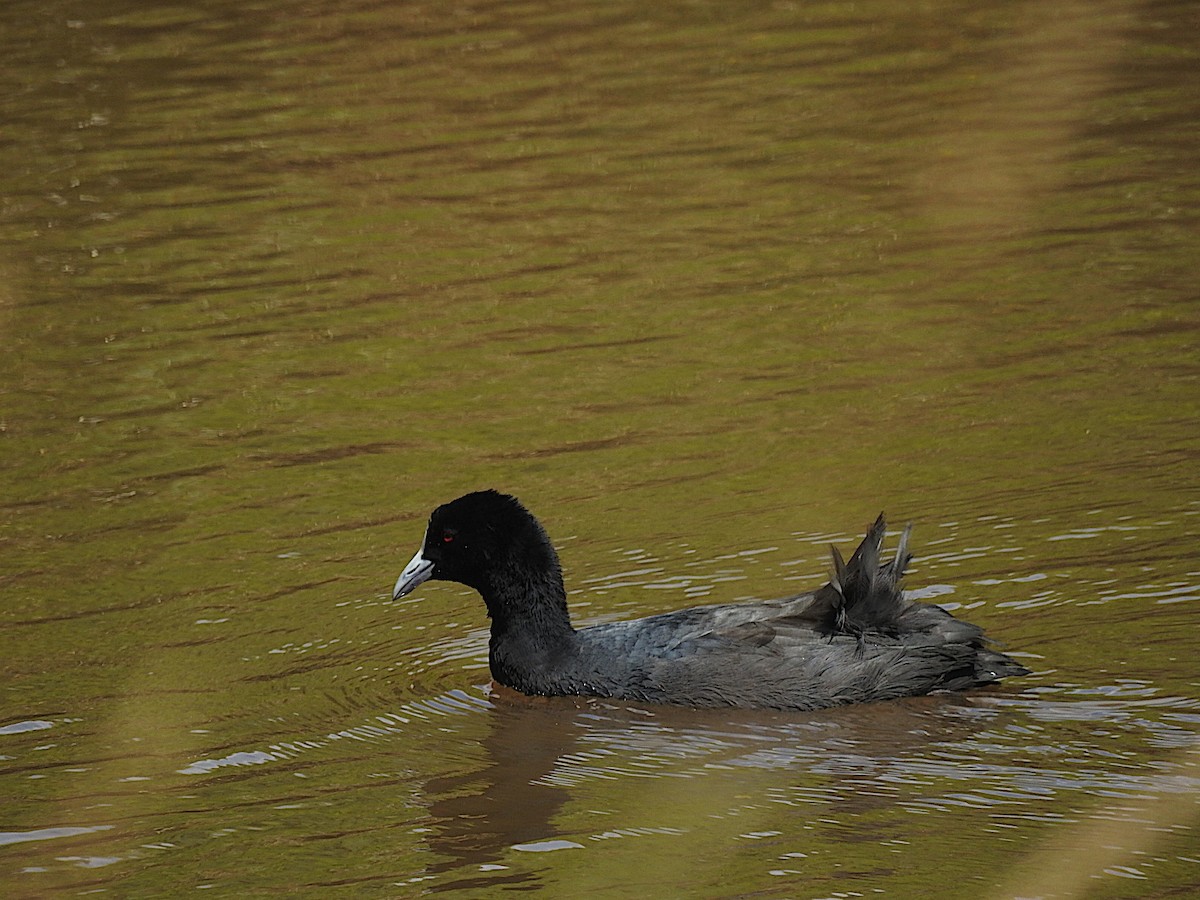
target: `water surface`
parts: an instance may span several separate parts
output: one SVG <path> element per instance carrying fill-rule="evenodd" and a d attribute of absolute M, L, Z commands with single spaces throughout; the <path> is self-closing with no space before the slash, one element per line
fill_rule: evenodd
<path fill-rule="evenodd" d="M 1200 890 L 1197 824 L 1198 383 L 1196 26 L 1190 4 L 856 4 L 512 5 L 14 2 L 0 12 L 5 89 L 0 100 L 0 672 L 0 882 L 6 894 L 383 896 L 538 889 L 548 896 L 1171 896 Z M 522 702 L 489 688 L 484 608 L 470 591 L 433 583 L 395 604 L 388 591 L 435 504 L 484 485 L 516 492 L 544 521 L 562 553 L 574 616 L 581 624 L 808 589 L 826 577 L 829 543 L 848 548 L 880 509 L 916 525 L 911 590 L 983 625 L 1035 673 L 996 690 L 809 714 L 697 712 L 586 701 Z"/>

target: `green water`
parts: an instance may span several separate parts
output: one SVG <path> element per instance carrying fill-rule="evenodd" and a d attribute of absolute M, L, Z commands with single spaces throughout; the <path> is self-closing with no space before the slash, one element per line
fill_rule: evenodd
<path fill-rule="evenodd" d="M 0 686 L 0 887 L 5 895 L 403 896 L 538 891 L 547 896 L 1158 897 L 1200 892 L 1197 796 L 1200 410 L 1197 26 L 1189 3 L 945 4 L 508 4 L 8 2 L 0 18 Z M 516 492 L 544 521 L 562 554 L 575 619 L 584 623 L 809 589 L 825 578 L 829 542 L 846 547 L 880 510 L 915 524 L 912 590 L 977 621 L 1036 672 L 995 692 L 794 716 L 563 703 L 524 706 L 489 692 L 483 604 L 456 586 L 431 584 L 396 604 L 389 590 L 436 504 L 485 485 Z"/>

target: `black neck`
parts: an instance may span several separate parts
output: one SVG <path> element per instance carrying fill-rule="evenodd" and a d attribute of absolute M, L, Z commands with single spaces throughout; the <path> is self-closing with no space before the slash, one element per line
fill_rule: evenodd
<path fill-rule="evenodd" d="M 541 577 L 504 579 L 503 586 L 492 586 L 484 595 L 491 619 L 491 638 L 489 644 L 489 660 L 493 677 L 501 683 L 527 693 L 542 694 L 554 692 L 553 685 L 569 667 L 577 651 L 576 633 L 570 622 L 562 580 L 555 567 L 554 573 L 543 573 Z"/>

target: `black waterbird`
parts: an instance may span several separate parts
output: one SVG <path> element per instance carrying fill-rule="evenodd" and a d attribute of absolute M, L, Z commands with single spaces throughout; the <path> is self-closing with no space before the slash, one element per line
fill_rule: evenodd
<path fill-rule="evenodd" d="M 833 548 L 833 578 L 818 590 L 774 600 L 695 607 L 634 620 L 575 629 L 570 622 L 559 559 L 544 529 L 516 498 L 490 490 L 468 494 L 433 510 L 421 547 L 396 582 L 392 597 L 399 600 L 429 578 L 459 582 L 480 592 L 491 620 L 489 663 L 494 680 L 526 695 L 603 697 L 699 707 L 723 706 L 804 710 L 976 687 L 1029 671 L 990 646 L 980 627 L 958 619 L 938 606 L 904 599 L 899 581 L 910 558 L 907 529 L 892 560 L 880 561 L 886 522 L 881 514 L 847 563 Z"/>

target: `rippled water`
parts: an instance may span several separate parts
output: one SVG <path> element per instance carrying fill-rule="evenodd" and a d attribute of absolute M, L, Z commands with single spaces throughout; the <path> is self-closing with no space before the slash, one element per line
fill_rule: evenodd
<path fill-rule="evenodd" d="M 0 887 L 5 895 L 413 895 L 538 890 L 549 896 L 1181 897 L 1200 890 L 1197 626 L 1200 481 L 1196 24 L 1188 3 L 1054 5 L 692 4 L 685 7 L 203 2 L 189 5 L 12 1 L 0 11 L 0 275 Z M 396 604 L 388 591 L 435 504 L 482 485 L 516 491 L 543 520 L 561 550 L 575 619 L 584 624 L 810 588 L 826 576 L 829 543 L 847 547 L 880 510 L 915 525 L 911 592 L 977 621 L 1035 673 L 990 691 L 807 714 L 716 712 L 512 697 L 488 686 L 486 616 L 475 594 L 437 583 Z"/>

